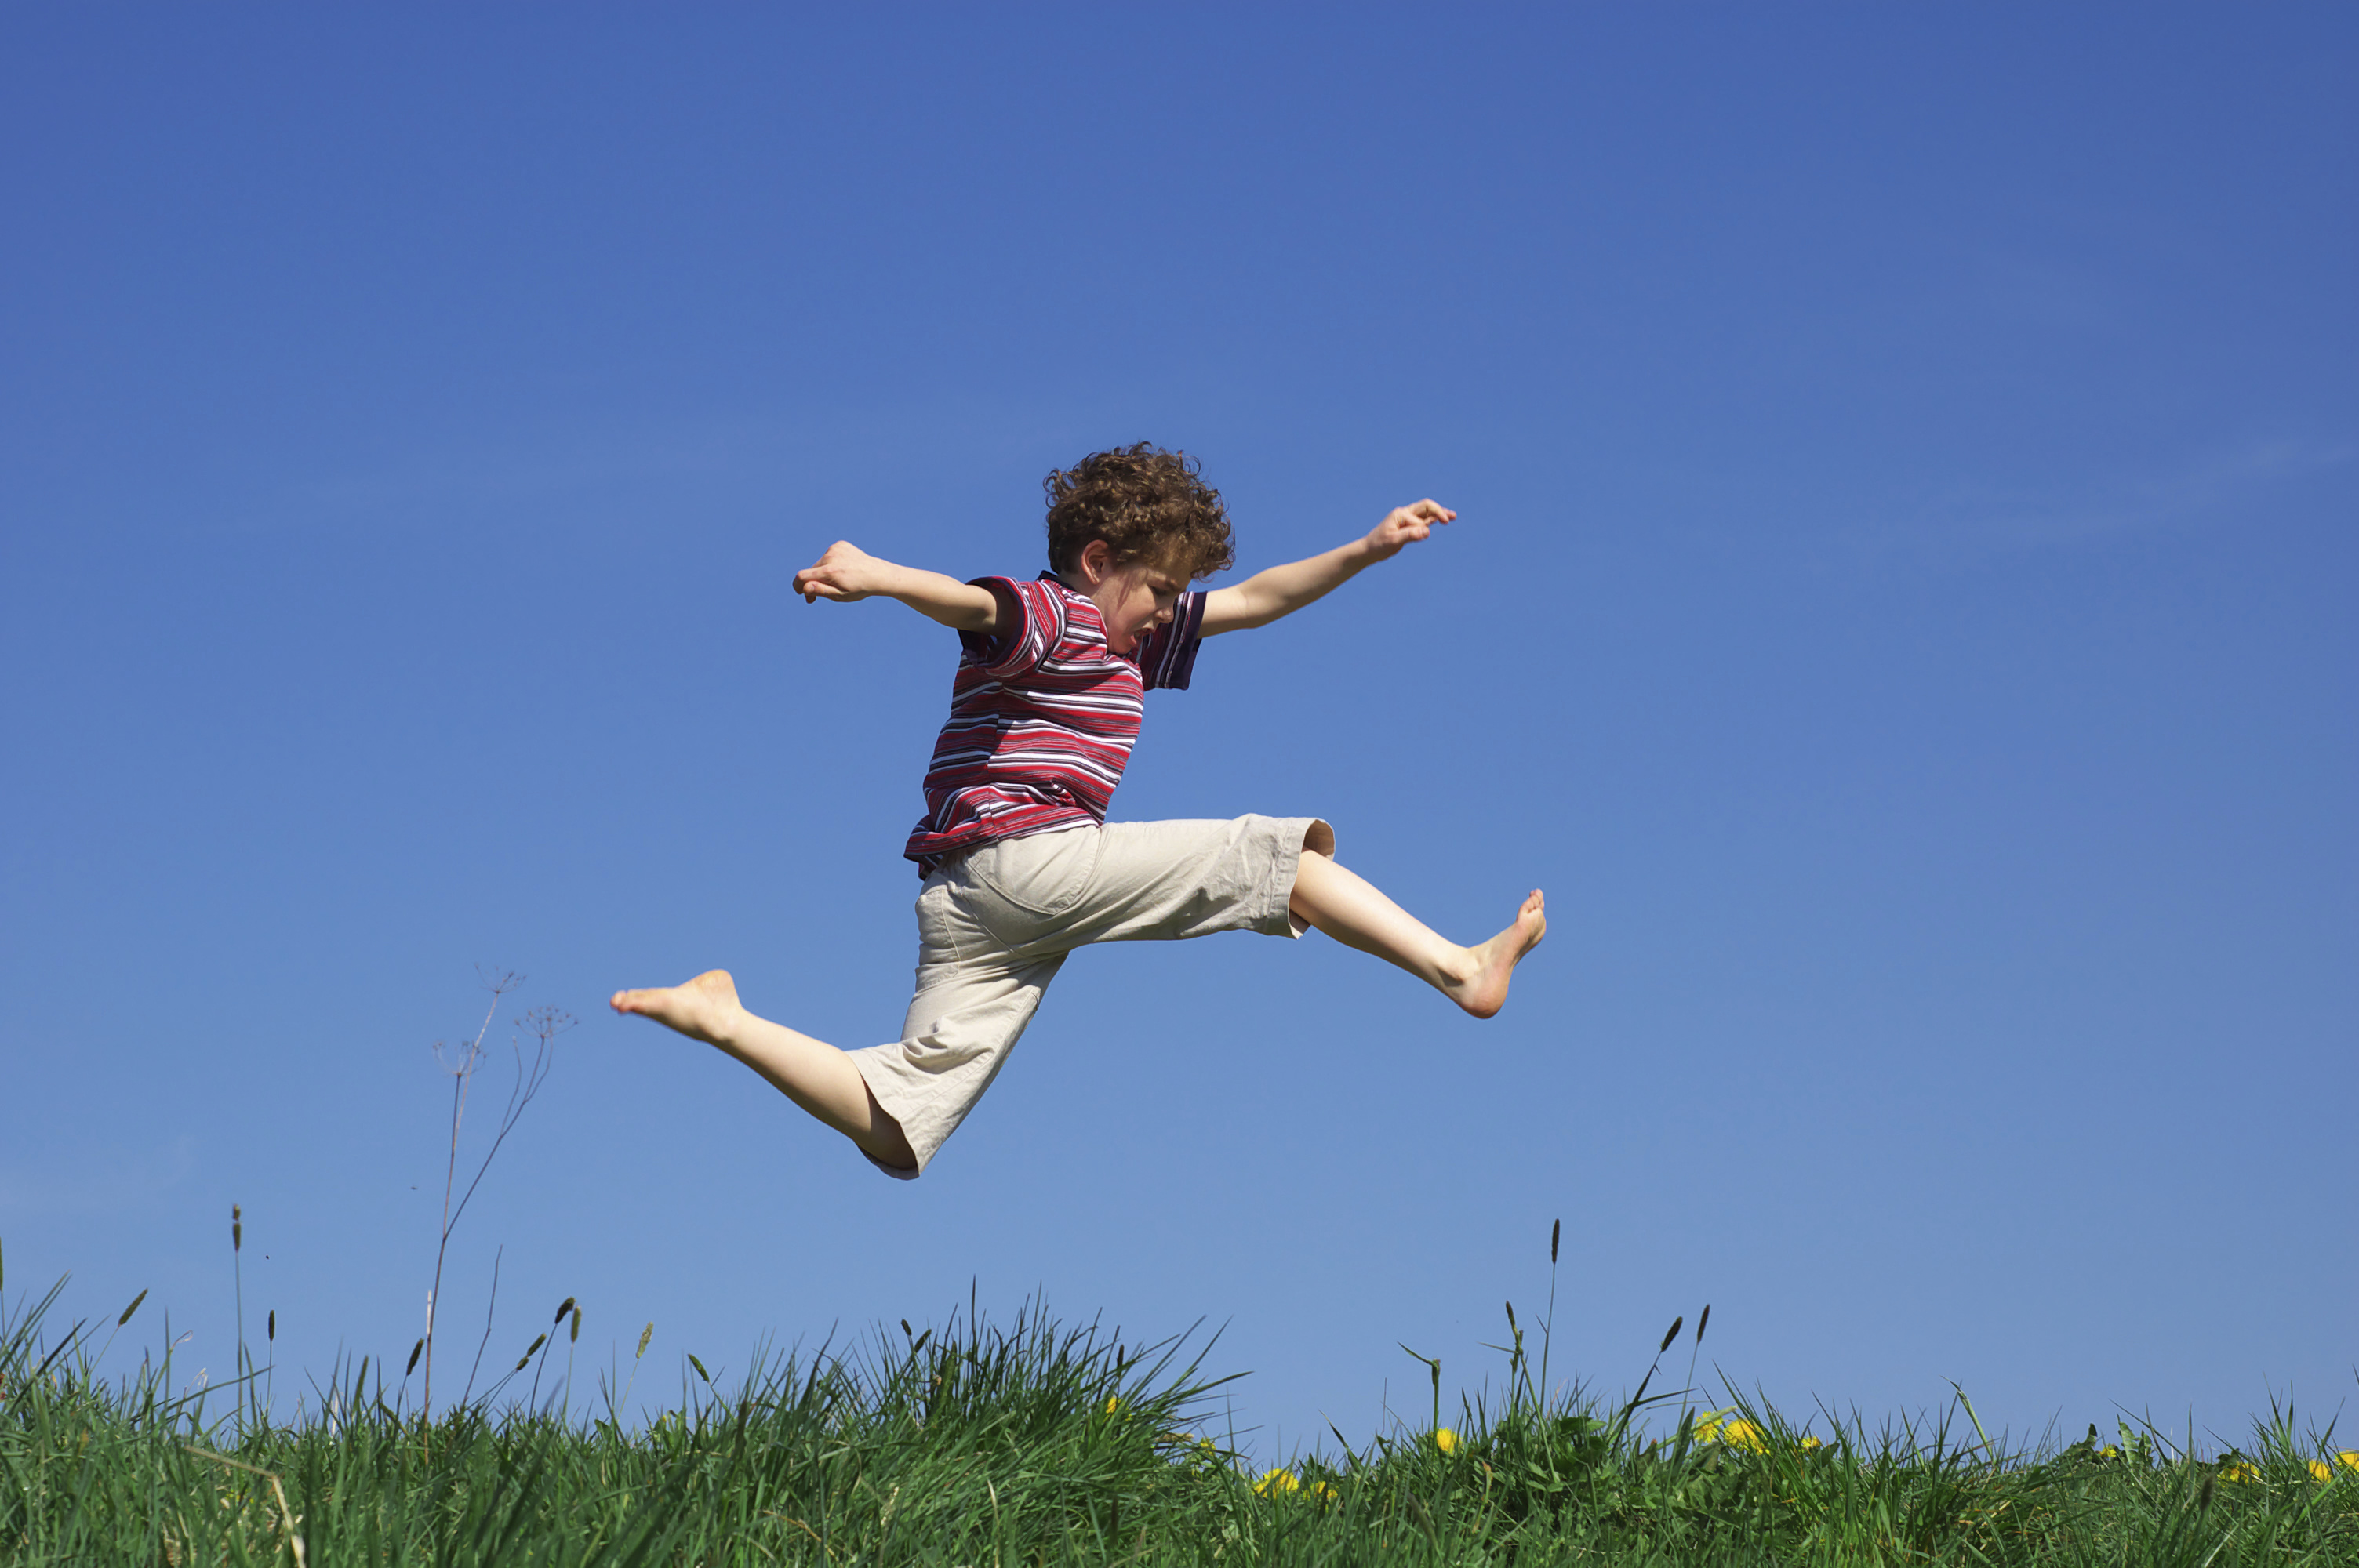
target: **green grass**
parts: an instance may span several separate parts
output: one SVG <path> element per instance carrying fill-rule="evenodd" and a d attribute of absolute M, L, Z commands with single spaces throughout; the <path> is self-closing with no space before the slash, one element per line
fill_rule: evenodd
<path fill-rule="evenodd" d="M 2276 1418 L 2245 1452 L 2196 1461 L 2148 1432 L 2038 1452 L 2003 1453 L 1975 1432 L 1969 1407 L 1940 1429 L 1821 1431 L 1814 1447 L 1768 1408 L 1745 1407 L 1701 1426 L 1673 1402 L 1542 1400 L 1515 1345 L 1504 1409 L 1462 1408 L 1446 1436 L 1405 1428 L 1365 1447 L 1299 1455 L 1279 1477 L 1258 1476 L 1201 1431 L 1217 1382 L 1176 1342 L 1137 1350 L 1092 1327 L 1064 1328 L 1035 1308 L 999 1326 L 967 1314 L 934 1332 L 886 1334 L 848 1352 L 757 1356 L 756 1371 L 721 1389 L 690 1370 L 679 1405 L 647 1425 L 485 1398 L 422 1424 L 365 1362 L 304 1400 L 312 1414 L 273 1424 L 238 1388 L 176 1397 L 168 1358 L 114 1383 L 98 1379 L 89 1336 L 42 1333 L 54 1294 L 0 1318 L 0 1563 L 168 1565 L 267 1563 L 348 1564 L 688 1563 L 2089 1563 L 2170 1565 L 2359 1563 L 2359 1474 Z"/>

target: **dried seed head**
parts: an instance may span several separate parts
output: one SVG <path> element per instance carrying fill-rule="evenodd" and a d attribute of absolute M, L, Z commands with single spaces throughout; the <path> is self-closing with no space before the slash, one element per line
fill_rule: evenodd
<path fill-rule="evenodd" d="M 1550 1259 L 1552 1267 L 1558 1262 L 1561 1222 L 1560 1218 L 1551 1223 Z"/>
<path fill-rule="evenodd" d="M 563 1321 L 569 1312 L 575 1308 L 575 1298 L 570 1295 L 560 1303 L 552 1320 L 552 1324 Z"/>
<path fill-rule="evenodd" d="M 637 1343 L 635 1360 L 643 1357 L 651 1341 L 654 1327 L 650 1321 L 646 1326 Z"/>
<path fill-rule="evenodd" d="M 417 1343 L 408 1362 L 405 1371 L 405 1378 L 414 1371 L 426 1346 L 426 1341 L 422 1336 Z"/>
<path fill-rule="evenodd" d="M 1677 1337 L 1683 1325 L 1683 1314 L 1676 1318 L 1664 1336 L 1658 1347 L 1658 1355 L 1667 1351 Z"/>
<path fill-rule="evenodd" d="M 1708 1303 L 1703 1308 L 1700 1317 L 1695 1337 L 1699 1346 L 1708 1324 L 1711 1307 Z"/>
<path fill-rule="evenodd" d="M 569 1344 L 578 1343 L 582 1315 L 578 1305 L 573 1308 L 569 1333 Z"/>
<path fill-rule="evenodd" d="M 142 1303 L 148 1292 L 147 1289 L 143 1289 L 132 1301 L 119 1316 L 117 1325 L 119 1328 L 127 1323 Z"/>

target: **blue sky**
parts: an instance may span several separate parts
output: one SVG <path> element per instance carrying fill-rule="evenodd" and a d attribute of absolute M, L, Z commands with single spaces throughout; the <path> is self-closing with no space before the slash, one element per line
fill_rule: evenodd
<path fill-rule="evenodd" d="M 1423 1408 L 1422 1351 L 1457 1385 L 1497 1374 L 1503 1298 L 1535 1316 L 1562 1217 L 1555 1367 L 1626 1389 L 1672 1316 L 1714 1305 L 1704 1363 L 1798 1411 L 1917 1411 L 1965 1391 L 2017 1433 L 2141 1411 L 2234 1440 L 2273 1394 L 2329 1413 L 2354 1391 L 2354 509 L 2359 476 L 2353 12 L 2288 6 L 879 10 L 13 9 L 0 16 L 1 762 L 0 1236 L 12 1294 L 70 1274 L 69 1313 L 95 1318 L 152 1288 L 135 1336 L 220 1376 L 234 1357 L 229 1206 L 246 1212 L 245 1303 L 279 1314 L 281 1396 L 342 1354 L 400 1357 L 422 1327 L 448 1112 L 430 1044 L 473 1032 L 480 963 L 582 1020 L 454 1240 L 445 1327 L 471 1343 L 503 1247 L 495 1361 L 578 1294 L 600 1358 L 653 1322 L 659 1393 L 685 1352 L 740 1368 L 754 1347 L 1028 1297 L 1155 1337 L 1205 1319 L 1262 1452 Z M 1461 524 L 1287 623 L 1209 644 L 1190 692 L 1155 698 L 1115 816 L 1322 814 L 1356 867 L 1447 933 L 1474 938 L 1544 886 L 1552 935 L 1485 1025 L 1325 939 L 1125 946 L 1071 963 L 1007 1072 L 920 1184 L 890 1184 L 734 1065 L 602 1008 L 609 990 L 728 966 L 756 1010 L 848 1046 L 890 1038 L 908 996 L 916 880 L 897 859 L 955 657 L 952 639 L 891 604 L 803 606 L 787 580 L 833 538 L 963 576 L 1038 569 L 1040 475 L 1092 449 L 1147 438 L 1198 453 L 1237 518 L 1245 570 L 1328 547 L 1428 493 Z"/>

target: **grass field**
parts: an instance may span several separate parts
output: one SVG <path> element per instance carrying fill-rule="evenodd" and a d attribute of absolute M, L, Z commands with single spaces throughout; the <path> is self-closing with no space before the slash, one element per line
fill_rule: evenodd
<path fill-rule="evenodd" d="M 56 1292 L 0 1319 L 0 1563 L 234 1564 L 799 1563 L 1964 1563 L 2253 1564 L 2359 1563 L 2359 1459 L 2278 1419 L 2238 1452 L 2195 1459 L 2158 1433 L 2129 1431 L 2035 1452 L 2004 1452 L 1980 1435 L 1969 1405 L 1933 1429 L 1797 1431 L 1766 1407 L 1704 1412 L 1669 1394 L 1601 1404 L 1573 1393 L 1546 1400 L 1516 1332 L 1501 1400 L 1441 1415 L 1436 1368 L 1433 1419 L 1257 1473 L 1204 1424 L 1217 1381 L 1176 1342 L 1141 1349 L 1028 1308 L 1003 1325 L 967 1313 L 935 1331 L 889 1330 L 850 1350 L 757 1357 L 755 1372 L 723 1388 L 687 1367 L 681 1400 L 651 1422 L 618 1420 L 627 1391 L 599 1411 L 531 1402 L 532 1378 L 568 1346 L 564 1318 L 491 1394 L 423 1422 L 405 1404 L 407 1382 L 364 1362 L 307 1396 L 291 1423 L 269 1421 L 247 1382 L 176 1394 L 168 1355 L 113 1383 L 91 1370 L 106 1325 L 44 1333 Z"/>

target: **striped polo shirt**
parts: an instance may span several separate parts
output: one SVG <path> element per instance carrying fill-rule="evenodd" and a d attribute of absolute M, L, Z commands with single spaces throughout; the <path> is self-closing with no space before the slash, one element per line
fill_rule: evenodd
<path fill-rule="evenodd" d="M 1146 688 L 1188 687 L 1200 641 L 1205 593 L 1182 593 L 1169 625 L 1151 628 L 1127 655 L 1111 651 L 1098 610 L 1091 600 L 1046 572 L 1030 583 L 1000 577 L 976 579 L 977 585 L 998 589 L 1018 608 L 1021 622 L 995 635 L 962 632 L 963 653 L 953 684 L 951 713 L 939 737 L 923 787 L 928 810 L 904 848 L 924 875 L 941 856 L 992 842 L 1103 820 L 1139 731 Z"/>

